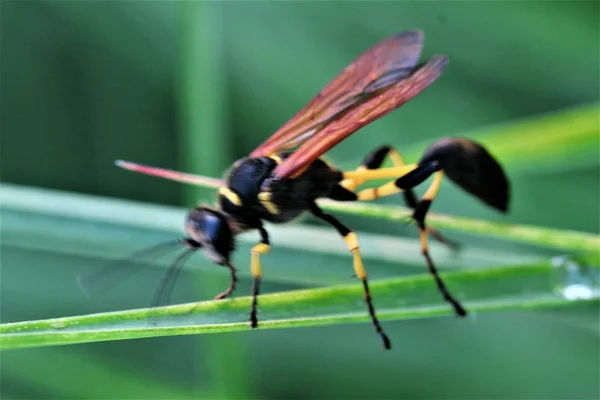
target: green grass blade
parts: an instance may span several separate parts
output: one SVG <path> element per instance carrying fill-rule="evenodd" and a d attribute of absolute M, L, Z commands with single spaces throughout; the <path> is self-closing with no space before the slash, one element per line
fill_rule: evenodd
<path fill-rule="evenodd" d="M 600 236 L 582 232 L 539 227 L 535 226 L 519 225 L 488 221 L 452 216 L 430 212 L 427 216 L 428 223 L 437 228 L 448 229 L 480 234 L 563 250 L 584 251 L 600 251 Z M 388 206 L 360 203 L 347 204 L 330 201 L 322 201 L 323 208 L 341 213 L 391 221 L 406 221 L 412 214 L 412 210 L 402 207 Z"/>
<path fill-rule="evenodd" d="M 9 349 L 164 336 L 199 334 L 250 330 L 246 321 L 250 300 L 247 296 L 228 300 L 184 304 L 152 309 L 143 309 L 4 324 L 0 326 L 0 348 Z M 479 312 L 499 310 L 535 309 L 570 305 L 582 302 L 598 302 L 600 291 L 598 268 L 598 256 L 594 255 L 578 265 L 568 261 L 554 262 L 548 261 L 527 265 L 447 273 L 444 278 L 455 295 L 462 300 L 471 312 Z M 361 285 L 356 284 L 325 288 L 293 291 L 260 296 L 261 329 L 270 329 L 326 325 L 367 321 L 368 317 L 364 309 Z M 442 303 L 430 275 L 372 281 L 372 290 L 380 319 L 395 320 L 451 315 L 452 311 L 447 304 Z"/>
<path fill-rule="evenodd" d="M 141 203 L 8 185 L 3 184 L 0 191 L 3 245 L 27 251 L 59 251 L 66 255 L 90 257 L 94 259 L 116 260 L 126 255 L 165 240 L 181 235 L 185 209 L 160 206 Z M 270 268 L 264 279 L 291 283 L 317 285 L 342 283 L 348 279 L 348 272 L 351 267 L 346 247 L 335 232 L 324 227 L 312 227 L 293 224 L 286 226 L 269 226 L 269 230 L 276 239 L 276 247 L 266 261 L 268 265 L 281 265 L 281 268 Z M 360 237 L 364 256 L 373 277 L 383 277 L 399 275 L 398 263 L 424 271 L 424 262 L 420 252 L 420 245 L 415 233 L 413 238 L 394 238 L 381 234 L 361 233 Z M 456 253 L 432 240 L 431 250 L 440 269 L 456 267 L 467 269 L 534 262 L 540 258 L 540 254 L 528 249 L 511 252 L 502 249 L 468 245 Z M 244 265 L 250 248 L 258 239 L 255 234 L 239 236 L 235 262 Z M 192 266 L 199 264 L 206 266 L 206 273 L 221 273 L 200 255 L 191 261 Z M 149 260 L 149 265 L 165 268 L 169 259 Z M 402 213 L 390 208 L 389 213 L 398 213 L 396 218 L 401 218 Z M 241 277 L 248 273 L 247 268 L 240 268 Z M 325 259 L 329 268 L 321 268 Z M 295 259 L 301 252 L 302 260 Z M 486 222 L 478 221 L 485 226 Z"/>
<path fill-rule="evenodd" d="M 0 184 L 0 204 L 10 209 L 103 222 L 116 221 L 137 227 L 180 232 L 182 221 L 181 211 L 176 208 L 161 207 L 140 203 L 82 195 L 68 194 L 60 192 L 23 187 L 9 184 Z M 428 216 L 428 222 L 434 227 L 480 234 L 542 246 L 563 251 L 600 251 L 600 237 L 594 234 L 523 225 L 517 225 L 451 216 L 431 212 Z M 405 222 L 412 212 L 408 208 L 401 207 L 359 203 L 340 203 L 324 200 L 318 202 L 324 209 L 340 213 L 392 221 Z M 153 215 L 150 220 L 147 215 Z"/>

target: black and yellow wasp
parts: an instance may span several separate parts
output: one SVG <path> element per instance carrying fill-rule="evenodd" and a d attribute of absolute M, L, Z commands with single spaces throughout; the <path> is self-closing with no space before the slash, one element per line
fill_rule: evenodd
<path fill-rule="evenodd" d="M 201 206 L 190 210 L 185 223 L 186 238 L 180 241 L 189 249 L 172 265 L 180 264 L 195 251 L 201 249 L 217 264 L 227 266 L 231 274 L 231 285 L 216 298 L 223 299 L 235 291 L 236 271 L 230 260 L 236 235 L 251 230 L 259 230 L 261 241 L 252 248 L 250 266 L 253 282 L 250 323 L 253 328 L 258 326 L 257 303 L 262 275 L 261 256 L 269 252 L 271 247 L 264 221 L 277 224 L 287 223 L 307 211 L 333 226 L 344 240 L 353 257 L 354 272 L 363 284 L 366 304 L 373 324 L 387 350 L 392 346 L 377 319 L 357 235 L 337 218 L 322 211 L 315 201 L 321 197 L 340 201 L 369 201 L 403 192 L 406 204 L 414 210 L 413 218 L 419 230 L 423 255 L 442 295 L 453 307 L 457 315 L 465 317 L 466 311 L 447 289 L 438 274 L 428 251 L 428 233 L 445 242 L 441 234 L 426 225 L 426 215 L 439 189 L 444 176 L 491 207 L 503 212 L 508 210 L 509 184 L 502 168 L 480 144 L 466 138 L 443 138 L 431 145 L 416 163 L 406 164 L 398 151 L 389 146 L 380 147 L 371 152 L 356 170 L 341 171 L 322 159 L 322 155 L 362 127 L 404 104 L 438 79 L 448 64 L 447 56 L 435 56 L 426 62 L 419 63 L 425 35 L 420 30 L 402 32 L 388 38 L 366 51 L 347 67 L 299 112 L 247 157 L 237 161 L 224 181 L 117 160 L 118 166 L 134 171 L 192 184 L 219 183 L 218 207 Z M 431 176 L 433 180 L 421 199 L 417 200 L 412 189 Z M 381 186 L 360 190 L 360 185 L 373 180 L 385 180 Z M 394 166 L 381 168 L 386 158 L 390 159 Z"/>

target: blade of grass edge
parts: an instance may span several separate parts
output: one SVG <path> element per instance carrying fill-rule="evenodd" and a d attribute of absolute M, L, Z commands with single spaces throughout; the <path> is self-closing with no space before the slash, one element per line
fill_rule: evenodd
<path fill-rule="evenodd" d="M 224 332 L 250 331 L 246 319 L 250 298 L 242 297 L 229 300 L 182 304 L 154 309 L 142 309 L 42 320 L 0 324 L 0 348 L 4 350 L 20 348 L 152 337 Z M 458 298 L 467 300 L 463 302 L 471 312 L 535 309 L 572 305 L 581 302 L 598 302 L 600 295 L 600 275 L 598 271 L 599 255 L 589 255 L 574 273 L 573 264 L 544 261 L 534 264 L 457 272 L 444 274 L 444 279 Z M 270 329 L 326 325 L 367 321 L 368 317 L 359 304 L 362 294 L 360 285 L 344 285 L 334 287 L 292 291 L 261 296 L 261 329 Z M 429 274 L 373 281 L 372 290 L 380 319 L 395 320 L 451 315 L 452 311 L 441 299 Z M 149 316 L 166 322 L 153 326 L 147 322 Z"/>
<path fill-rule="evenodd" d="M 0 186 L 0 206 L 13 208 L 12 209 L 95 221 L 124 223 L 133 226 L 170 229 L 173 225 L 173 213 L 164 212 L 164 210 L 175 210 L 171 207 L 157 206 L 144 203 L 42 189 L 3 183 Z M 434 227 L 480 234 L 567 251 L 598 251 L 600 247 L 600 237 L 594 234 L 526 225 L 518 225 L 451 216 L 432 212 L 428 216 L 428 222 Z M 318 202 L 325 209 L 341 213 L 390 221 L 406 221 L 413 211 L 403 207 L 389 206 L 359 203 L 339 203 L 324 200 Z M 148 219 L 147 215 L 153 215 L 152 221 Z"/>
<path fill-rule="evenodd" d="M 600 247 L 600 236 L 583 232 L 548 228 L 526 225 L 521 225 L 459 217 L 430 212 L 427 216 L 428 223 L 437 228 L 447 229 L 475 233 L 562 250 L 587 251 L 598 251 Z M 402 222 L 411 217 L 413 210 L 401 207 L 356 203 L 348 204 L 324 200 L 320 202 L 325 209 L 351 215 Z"/>

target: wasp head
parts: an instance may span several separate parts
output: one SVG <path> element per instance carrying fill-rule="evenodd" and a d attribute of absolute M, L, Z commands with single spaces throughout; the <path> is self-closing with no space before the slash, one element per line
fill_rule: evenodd
<path fill-rule="evenodd" d="M 210 208 L 202 206 L 191 210 L 186 217 L 185 228 L 189 237 L 186 241 L 189 247 L 203 248 L 208 258 L 220 265 L 228 264 L 231 251 L 234 249 L 234 236 L 227 217 L 223 212 Z"/>

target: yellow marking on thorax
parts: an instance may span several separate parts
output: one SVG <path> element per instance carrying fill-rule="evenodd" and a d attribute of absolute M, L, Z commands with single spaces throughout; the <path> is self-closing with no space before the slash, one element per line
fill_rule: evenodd
<path fill-rule="evenodd" d="M 262 192 L 258 194 L 258 198 L 261 203 L 269 212 L 270 213 L 274 215 L 278 215 L 280 213 L 276 205 L 271 201 L 272 195 L 270 192 Z"/>
<path fill-rule="evenodd" d="M 227 187 L 223 187 L 219 188 L 219 194 L 223 196 L 228 199 L 231 203 L 237 206 L 241 206 L 242 202 L 240 198 L 237 194 Z"/>
<path fill-rule="evenodd" d="M 280 164 L 282 162 L 282 158 L 278 155 L 276 154 L 272 154 L 267 157 L 273 160 L 278 164 Z"/>

